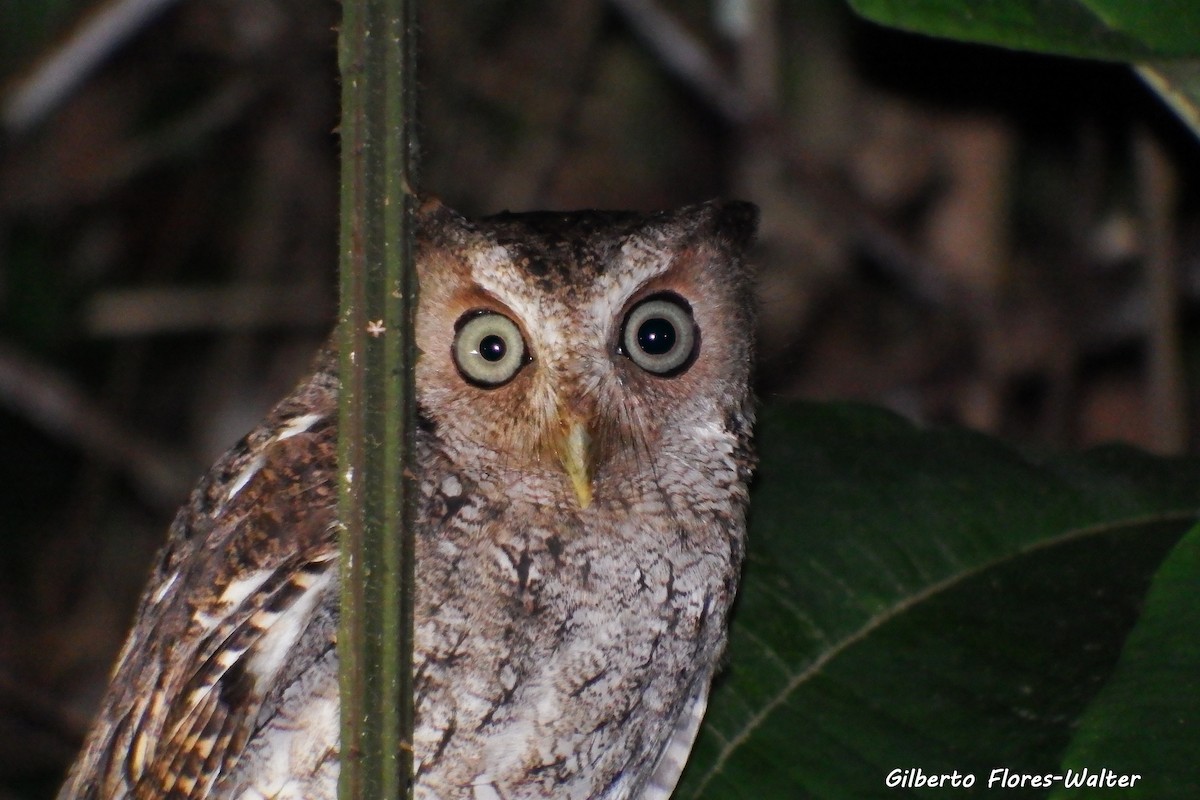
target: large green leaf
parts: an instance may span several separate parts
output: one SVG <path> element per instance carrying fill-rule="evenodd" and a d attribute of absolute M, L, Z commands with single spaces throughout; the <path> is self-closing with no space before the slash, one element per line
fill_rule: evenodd
<path fill-rule="evenodd" d="M 1200 767 L 1196 766 L 1200 747 L 1196 732 L 1200 724 L 1200 578 L 1200 526 L 1196 526 L 1179 542 L 1155 577 L 1142 617 L 1129 637 L 1114 676 L 1085 714 L 1062 765 L 1077 772 L 1100 765 L 1119 774 L 1141 774 L 1143 778 L 1122 793 L 1122 797 L 1153 798 L 1200 798 Z M 1085 788 L 1056 792 L 1055 800 L 1092 796 L 1096 791 Z"/>
<path fill-rule="evenodd" d="M 851 6 L 860 14 L 878 22 L 911 31 L 960 40 L 1056 54 L 1125 61 L 1200 56 L 1200 5 L 1190 0 L 994 0 L 849 0 Z"/>
<path fill-rule="evenodd" d="M 1141 76 L 1183 120 L 1197 137 L 1200 133 L 1200 4 L 1191 0 L 847 0 L 857 13 L 879 23 L 932 36 L 1054 54 L 1138 63 Z"/>
<path fill-rule="evenodd" d="M 1036 458 L 967 432 L 925 432 L 883 411 L 863 408 L 801 405 L 765 413 L 757 435 L 763 458 L 752 507 L 751 541 L 741 595 L 732 626 L 729 669 L 720 681 L 678 797 L 749 798 L 946 796 L 947 788 L 886 787 L 889 771 L 907 769 L 975 776 L 974 792 L 983 791 L 994 768 L 1037 775 L 1056 772 L 1078 720 L 1111 674 L 1157 566 L 1195 518 L 1200 496 L 1200 462 L 1151 458 L 1130 449 L 1111 448 L 1068 459 Z M 1196 726 L 1181 731 L 1200 745 Z"/>

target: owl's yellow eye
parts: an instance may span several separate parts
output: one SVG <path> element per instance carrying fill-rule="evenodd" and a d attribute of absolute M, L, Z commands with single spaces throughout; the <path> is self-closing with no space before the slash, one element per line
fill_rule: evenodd
<path fill-rule="evenodd" d="M 661 377 L 673 377 L 691 366 L 698 350 L 699 334 L 688 304 L 676 295 L 666 294 L 651 297 L 634 307 L 626 317 L 620 337 L 620 351 L 645 370 Z"/>
<path fill-rule="evenodd" d="M 498 313 L 487 311 L 476 311 L 463 316 L 458 323 L 452 350 L 454 361 L 460 372 L 467 381 L 486 388 L 493 388 L 510 381 L 527 361 L 525 345 L 519 329 L 513 321 Z"/>

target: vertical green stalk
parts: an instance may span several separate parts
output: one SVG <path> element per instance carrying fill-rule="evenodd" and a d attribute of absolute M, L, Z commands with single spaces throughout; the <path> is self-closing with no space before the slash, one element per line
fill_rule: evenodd
<path fill-rule="evenodd" d="M 341 669 L 341 776 L 338 796 L 344 800 L 390 799 L 411 796 L 413 701 L 412 681 L 413 529 L 415 486 L 403 464 L 412 457 L 415 408 L 412 371 L 415 354 L 413 327 L 417 291 L 411 244 L 414 105 L 414 0 L 344 0 L 339 53 L 342 83 L 341 159 L 341 320 L 339 330 L 341 393 L 339 455 L 341 479 L 340 518 L 343 525 L 341 568 L 341 619 L 338 647 Z"/>

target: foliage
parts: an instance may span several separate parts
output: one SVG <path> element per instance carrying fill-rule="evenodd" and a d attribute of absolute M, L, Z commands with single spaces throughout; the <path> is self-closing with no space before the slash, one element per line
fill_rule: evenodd
<path fill-rule="evenodd" d="M 848 0 L 856 12 L 882 23 L 935 36 L 1057 54 L 1126 61 L 1143 61 L 1147 59 L 1200 56 L 1200 41 L 1195 34 L 1200 28 L 1200 6 L 1186 0 L 1147 3 L 1140 0 L 985 0 L 981 2 L 958 0 L 919 0 L 915 2 L 895 2 L 891 0 Z"/>
<path fill-rule="evenodd" d="M 877 22 L 930 35 L 1048 53 L 1136 63 L 1147 83 L 1164 98 L 1196 134 L 1200 136 L 1200 6 L 1189 0 L 1049 0 L 920 0 L 911 3 L 892 0 L 847 0 L 858 13 Z"/>
<path fill-rule="evenodd" d="M 976 433 L 920 429 L 886 412 L 865 407 L 800 405 L 769 410 L 759 428 L 762 462 L 754 499 L 749 557 L 731 635 L 729 669 L 718 685 L 679 797 L 741 798 L 958 796 L 947 787 L 885 787 L 894 769 L 974 776 L 975 792 L 985 789 L 996 768 L 1029 775 L 1062 774 L 1066 768 L 1139 772 L 1145 797 L 1194 797 L 1200 786 L 1192 755 L 1200 748 L 1200 717 L 1193 713 L 1200 653 L 1195 644 L 1196 531 L 1179 538 L 1195 521 L 1200 498 L 1200 461 L 1157 459 L 1127 448 L 1108 448 L 1066 458 L 1018 452 Z M 1021 796 L 1046 796 L 1057 784 Z"/>
<path fill-rule="evenodd" d="M 1070 786 L 1071 777 L 1113 771 L 1123 797 L 1197 797 L 1200 785 L 1193 755 L 1200 749 L 1200 638 L 1194 594 L 1200 575 L 1200 463 L 1154 459 L 1131 450 L 1108 449 L 1066 459 L 1017 453 L 974 434 L 919 431 L 876 410 L 806 406 L 774 411 L 762 424 L 763 461 L 743 594 L 731 630 L 731 668 L 716 692 L 680 797 L 785 797 L 950 796 L 1017 786 L 1025 796 L 1064 798 L 1094 795 L 1096 786 Z M 1059 54 L 1136 62 L 1143 77 L 1199 135 L 1200 9 L 1195 4 L 1100 0 L 998 2 L 849 0 L 856 11 L 876 21 L 931 35 Z"/>

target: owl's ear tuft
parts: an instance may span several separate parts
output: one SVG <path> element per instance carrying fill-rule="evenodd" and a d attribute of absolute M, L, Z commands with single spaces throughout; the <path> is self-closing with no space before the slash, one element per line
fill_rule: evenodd
<path fill-rule="evenodd" d="M 419 193 L 416 198 L 417 203 L 414 215 L 418 239 L 438 244 L 444 244 L 461 239 L 463 232 L 474 229 L 469 220 L 444 204 L 435 194 Z"/>
<path fill-rule="evenodd" d="M 435 217 L 441 213 L 448 210 L 440 198 L 435 194 L 427 192 L 418 192 L 415 194 L 416 206 L 416 215 L 422 218 L 431 218 Z"/>
<path fill-rule="evenodd" d="M 755 204 L 743 201 L 719 201 L 714 203 L 713 231 L 716 236 L 727 242 L 737 251 L 746 251 L 753 242 L 757 229 L 759 218 L 759 209 Z"/>

